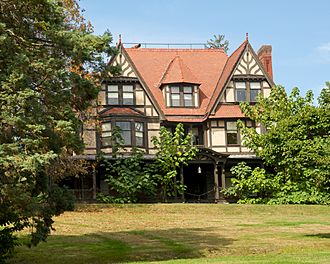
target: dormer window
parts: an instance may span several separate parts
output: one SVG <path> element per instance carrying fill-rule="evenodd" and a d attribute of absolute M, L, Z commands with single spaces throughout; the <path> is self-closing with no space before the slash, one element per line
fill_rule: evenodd
<path fill-rule="evenodd" d="M 107 104 L 110 105 L 134 105 L 135 98 L 134 93 L 134 85 L 132 84 L 112 84 L 107 86 Z"/>
<path fill-rule="evenodd" d="M 176 84 L 178 85 L 170 85 L 169 88 L 169 99 L 168 106 L 175 107 L 195 107 L 194 92 L 194 88 L 192 85 L 188 85 L 184 84 L 182 85 Z"/>

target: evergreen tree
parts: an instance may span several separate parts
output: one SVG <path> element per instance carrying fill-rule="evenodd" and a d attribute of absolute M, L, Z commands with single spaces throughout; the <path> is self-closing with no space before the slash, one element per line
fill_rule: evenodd
<path fill-rule="evenodd" d="M 213 35 L 214 39 L 210 38 L 212 39 L 208 40 L 206 46 L 205 44 L 205 48 L 212 49 L 219 49 L 223 48 L 226 53 L 228 52 L 229 48 L 229 41 L 227 40 L 225 40 L 225 35 L 221 35 L 220 34 L 216 35 Z"/>
<path fill-rule="evenodd" d="M 91 100 L 95 99 L 98 92 L 97 86 L 100 75 L 105 69 L 104 57 L 112 54 L 113 50 L 110 46 L 111 38 L 110 32 L 100 36 L 93 36 L 90 24 L 85 22 L 79 10 L 76 0 L 0 0 L 0 169 L 0 262 L 7 257 L 15 244 L 14 233 L 29 226 L 33 232 L 31 236 L 31 244 L 36 245 L 40 240 L 45 240 L 51 229 L 53 221 L 52 217 L 71 207 L 66 202 L 67 192 L 53 184 L 54 180 L 48 173 L 51 166 L 62 166 L 58 159 L 82 151 L 83 145 L 79 136 L 81 121 L 78 117 L 80 113 L 89 107 Z"/>

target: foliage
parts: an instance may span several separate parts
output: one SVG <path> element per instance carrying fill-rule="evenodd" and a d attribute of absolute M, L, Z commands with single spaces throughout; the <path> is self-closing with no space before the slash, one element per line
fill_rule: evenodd
<path fill-rule="evenodd" d="M 282 86 L 274 87 L 269 98 L 260 97 L 255 105 L 250 105 L 246 103 L 241 104 L 242 111 L 251 119 L 265 127 L 266 133 L 258 134 L 255 129 L 246 127 L 243 123 L 239 122 L 245 145 L 255 152 L 267 166 L 274 168 L 274 174 L 261 173 L 260 169 L 256 169 L 251 173 L 250 180 L 238 173 L 239 178 L 235 183 L 231 191 L 240 196 L 239 191 L 244 190 L 245 194 L 242 201 L 246 201 L 248 192 L 258 197 L 258 202 L 279 203 L 330 203 L 330 172 L 329 168 L 330 160 L 330 140 L 329 136 L 330 126 L 329 95 L 330 84 L 327 82 L 327 87 L 322 92 L 319 98 L 319 105 L 313 105 L 313 94 L 309 91 L 305 98 L 299 95 L 299 91 L 296 87 L 288 97 Z M 265 197 L 258 188 L 259 183 L 267 184 L 270 190 Z"/>
<path fill-rule="evenodd" d="M 53 223 L 52 216 L 57 215 L 67 209 L 66 194 L 53 184 L 54 180 L 50 174 L 51 168 L 62 166 L 58 159 L 68 157 L 74 152 L 78 153 L 84 148 L 79 136 L 80 124 L 79 114 L 90 106 L 90 101 L 95 98 L 98 92 L 98 84 L 103 72 L 107 72 L 104 56 L 110 56 L 114 49 L 110 47 L 111 36 L 108 32 L 99 37 L 91 34 L 91 27 L 85 23 L 75 0 L 29 0 L 25 1 L 15 0 L 8 1 L 2 0 L 0 6 L 0 125 L 0 231 L 1 250 L 0 261 L 2 261 L 15 246 L 14 233 L 28 227 L 32 230 L 31 244 L 35 245 L 49 234 Z"/>
<path fill-rule="evenodd" d="M 143 161 L 143 151 L 137 148 L 132 148 L 132 153 L 128 156 L 124 156 L 123 153 L 125 150 L 123 146 L 123 140 L 120 132 L 120 128 L 116 127 L 112 132 L 112 143 L 113 141 L 112 156 L 113 160 L 109 161 L 104 158 L 101 158 L 101 165 L 105 170 L 105 180 L 109 185 L 110 189 L 115 192 L 114 195 L 108 195 L 98 194 L 98 199 L 103 202 L 110 203 L 127 203 L 136 202 L 139 194 L 143 193 L 146 194 L 154 194 L 157 185 L 153 176 L 153 172 L 148 164 Z"/>
<path fill-rule="evenodd" d="M 222 35 L 218 34 L 213 36 L 214 39 L 210 38 L 212 39 L 208 40 L 206 45 L 205 46 L 204 44 L 205 48 L 212 49 L 221 49 L 221 48 L 227 53 L 229 49 L 229 41 L 227 40 L 225 40 L 225 35 Z"/>
<path fill-rule="evenodd" d="M 173 196 L 184 191 L 185 185 L 184 187 L 183 183 L 177 180 L 177 170 L 182 166 L 187 165 L 189 160 L 192 160 L 195 156 L 197 152 L 197 148 L 191 145 L 191 134 L 184 135 L 184 129 L 183 124 L 179 123 L 176 127 L 173 135 L 166 127 L 161 127 L 160 132 L 159 138 L 153 137 L 152 141 L 157 151 L 156 155 L 156 159 L 154 165 L 154 170 L 159 183 L 162 189 L 162 196 L 164 201 L 166 201 L 168 196 Z"/>
<path fill-rule="evenodd" d="M 256 167 L 253 171 L 251 167 L 247 166 L 245 162 L 241 162 L 236 166 L 232 167 L 231 172 L 234 176 L 232 179 L 233 186 L 228 188 L 224 190 L 224 194 L 227 196 L 239 197 L 239 203 L 263 203 L 268 200 L 271 195 L 279 190 L 280 190 L 280 179 L 273 175 L 269 173 L 267 173 L 265 169 Z"/>

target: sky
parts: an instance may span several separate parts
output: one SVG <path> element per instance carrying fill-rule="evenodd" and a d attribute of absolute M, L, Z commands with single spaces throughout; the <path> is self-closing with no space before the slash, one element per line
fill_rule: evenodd
<path fill-rule="evenodd" d="M 80 0 L 79 4 L 84 10 L 84 16 L 91 22 L 94 27 L 95 34 L 101 34 L 107 30 L 111 32 L 116 43 L 121 33 L 123 43 L 204 43 L 216 34 L 223 34 L 230 44 L 229 55 L 245 40 L 245 34 L 249 33 L 249 40 L 256 53 L 262 44 L 272 44 L 273 52 L 273 71 L 275 83 L 284 86 L 289 93 L 293 87 L 298 87 L 304 96 L 307 90 L 312 90 L 317 98 L 326 81 L 330 81 L 330 0 L 274 0 L 270 1 L 262 0 L 136 0 Z"/>

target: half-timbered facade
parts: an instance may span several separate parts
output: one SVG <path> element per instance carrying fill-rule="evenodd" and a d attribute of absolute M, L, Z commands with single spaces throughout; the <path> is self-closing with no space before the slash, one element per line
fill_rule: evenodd
<path fill-rule="evenodd" d="M 97 113 L 100 124 L 98 128 L 87 127 L 84 131 L 84 136 L 86 147 L 85 156 L 91 158 L 101 151 L 106 155 L 111 154 L 111 131 L 116 126 L 120 127 L 125 146 L 128 153 L 133 146 L 139 147 L 145 151 L 145 157 L 151 159 L 155 153 L 151 138 L 158 135 L 161 125 L 172 129 L 179 123 L 183 123 L 187 133 L 191 132 L 193 136 L 192 144 L 197 145 L 200 149 L 198 156 L 186 167 L 181 171 L 187 190 L 185 194 L 185 199 L 202 199 L 219 201 L 220 197 L 219 190 L 230 183 L 230 167 L 243 159 L 249 163 L 260 162 L 250 150 L 244 146 L 242 137 L 236 125 L 236 120 L 241 119 L 248 127 L 255 127 L 258 132 L 262 133 L 263 128 L 245 117 L 240 110 L 239 103 L 244 101 L 254 103 L 258 94 L 268 96 L 273 85 L 271 46 L 267 45 L 261 47 L 257 55 L 247 39 L 229 56 L 221 49 L 178 49 L 126 48 L 119 42 L 119 53 L 109 62 L 114 66 L 120 66 L 122 74 L 104 79 L 99 95 Z"/>

